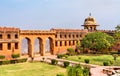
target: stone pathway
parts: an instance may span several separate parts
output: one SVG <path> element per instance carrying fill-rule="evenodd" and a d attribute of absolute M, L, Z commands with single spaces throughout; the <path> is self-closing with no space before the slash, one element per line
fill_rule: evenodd
<path fill-rule="evenodd" d="M 44 58 L 46 59 L 44 61 L 48 63 L 51 63 L 51 59 L 55 59 L 58 60 L 58 65 L 63 65 L 64 60 L 65 61 L 69 61 L 70 63 L 70 65 L 80 64 L 79 63 L 79 62 L 72 61 L 61 59 L 59 59 L 55 56 L 57 55 L 53 55 L 49 56 L 39 56 L 34 58 L 35 61 L 41 61 L 43 57 Z M 80 63 L 82 65 L 88 65 L 92 68 L 90 70 L 91 76 L 107 76 L 107 74 L 104 74 L 102 71 L 104 70 L 102 69 L 109 68 L 109 66 L 105 67 L 107 66 L 101 66 L 90 64 Z M 32 60 L 30 59 L 29 57 L 28 61 Z"/>

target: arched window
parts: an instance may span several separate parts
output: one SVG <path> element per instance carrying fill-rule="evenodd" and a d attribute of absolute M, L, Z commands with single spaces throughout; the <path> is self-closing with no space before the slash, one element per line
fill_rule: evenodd
<path fill-rule="evenodd" d="M 8 43 L 8 50 L 11 50 L 11 43 Z"/>
<path fill-rule="evenodd" d="M 60 38 L 62 38 L 62 35 L 60 35 Z"/>
<path fill-rule="evenodd" d="M 68 36 L 64 35 L 65 38 Z"/>
<path fill-rule="evenodd" d="M 18 49 L 18 43 L 15 43 L 15 49 Z"/>
<path fill-rule="evenodd" d="M 60 41 L 60 46 L 62 46 L 62 41 Z"/>
<path fill-rule="evenodd" d="M 69 33 L 69 38 L 71 38 L 71 35 Z"/>
<path fill-rule="evenodd" d="M 71 46 L 71 41 L 69 41 L 69 46 Z"/>
<path fill-rule="evenodd" d="M 0 34 L 0 39 L 2 39 L 2 34 Z"/>
<path fill-rule="evenodd" d="M 78 35 L 76 35 L 76 38 L 78 38 Z"/>
<path fill-rule="evenodd" d="M 55 35 L 55 38 L 57 38 L 57 35 Z"/>
<path fill-rule="evenodd" d="M 67 42 L 65 41 L 64 45 L 67 46 Z"/>
<path fill-rule="evenodd" d="M 18 37 L 17 33 L 16 35 L 15 33 L 15 39 L 19 38 Z"/>
<path fill-rule="evenodd" d="M 4 49 L 3 48 L 3 46 L 1 42 L 0 44 L 0 50 Z"/>
<path fill-rule="evenodd" d="M 11 35 L 9 33 L 7 36 L 8 39 L 11 39 Z"/>
<path fill-rule="evenodd" d="M 59 42 L 55 41 L 55 46 L 58 46 L 58 43 Z"/>

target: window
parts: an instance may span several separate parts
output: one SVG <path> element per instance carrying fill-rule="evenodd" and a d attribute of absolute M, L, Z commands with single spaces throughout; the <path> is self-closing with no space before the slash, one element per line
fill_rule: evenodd
<path fill-rule="evenodd" d="M 78 38 L 78 35 L 75 36 Z"/>
<path fill-rule="evenodd" d="M 73 37 L 74 39 L 74 35 L 72 35 Z"/>
<path fill-rule="evenodd" d="M 18 37 L 17 33 L 16 35 L 15 33 L 15 39 L 19 38 Z"/>
<path fill-rule="evenodd" d="M 60 38 L 62 38 L 62 35 L 60 35 Z"/>
<path fill-rule="evenodd" d="M 11 50 L 11 43 L 8 43 L 8 50 Z"/>
<path fill-rule="evenodd" d="M 62 46 L 62 41 L 60 41 L 60 46 Z"/>
<path fill-rule="evenodd" d="M 10 33 L 9 35 L 8 33 L 7 38 L 10 39 L 11 37 Z"/>
<path fill-rule="evenodd" d="M 69 38 L 71 38 L 71 35 L 69 35 Z"/>
<path fill-rule="evenodd" d="M 55 35 L 55 38 L 57 38 L 57 35 Z"/>
<path fill-rule="evenodd" d="M 67 46 L 67 42 L 65 40 L 65 46 Z"/>
<path fill-rule="evenodd" d="M 0 39 L 2 39 L 2 34 L 0 34 Z"/>
<path fill-rule="evenodd" d="M 75 45 L 75 41 L 73 39 L 73 45 Z"/>
<path fill-rule="evenodd" d="M 71 41 L 69 41 L 69 46 L 71 46 Z"/>
<path fill-rule="evenodd" d="M 18 49 L 18 43 L 15 43 L 15 49 Z"/>
<path fill-rule="evenodd" d="M 58 42 L 56 40 L 55 45 L 56 46 L 58 46 Z"/>
<path fill-rule="evenodd" d="M 3 48 L 3 46 L 1 42 L 0 44 L 0 50 L 4 49 Z"/>
<path fill-rule="evenodd" d="M 64 35 L 65 38 L 68 36 Z"/>

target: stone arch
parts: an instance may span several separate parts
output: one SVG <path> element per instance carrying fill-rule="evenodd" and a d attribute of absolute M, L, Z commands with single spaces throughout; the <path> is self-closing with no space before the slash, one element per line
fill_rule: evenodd
<path fill-rule="evenodd" d="M 46 53 L 49 53 L 53 55 L 54 47 L 53 39 L 50 37 L 49 36 L 46 40 L 46 45 L 45 44 L 46 47 L 44 48 L 47 50 L 44 50 L 48 52 Z M 48 39 L 50 41 L 47 42 Z M 48 46 L 49 44 L 49 47 L 46 46 Z M 50 48 L 48 49 L 45 48 Z"/>
<path fill-rule="evenodd" d="M 34 52 L 35 56 L 37 54 L 43 55 L 43 39 L 39 37 L 37 37 L 36 39 L 35 37 L 34 44 Z"/>
<path fill-rule="evenodd" d="M 20 49 L 21 55 L 28 55 L 30 58 L 32 55 L 32 47 L 30 38 L 26 37 L 22 39 L 21 42 L 21 51 Z"/>

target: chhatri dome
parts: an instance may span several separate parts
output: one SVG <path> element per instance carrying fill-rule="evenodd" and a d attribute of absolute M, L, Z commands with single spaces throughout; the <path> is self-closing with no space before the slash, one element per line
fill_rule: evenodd
<path fill-rule="evenodd" d="M 91 12 L 87 18 L 85 18 L 84 23 L 82 26 L 84 26 L 84 29 L 88 29 L 88 30 L 92 31 L 96 30 L 97 25 L 98 26 L 94 17 L 91 16 Z"/>

